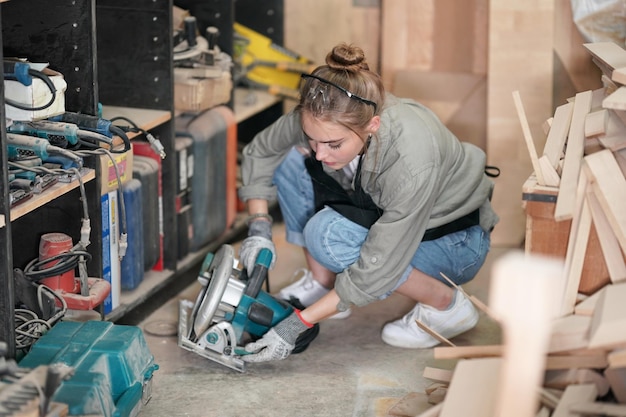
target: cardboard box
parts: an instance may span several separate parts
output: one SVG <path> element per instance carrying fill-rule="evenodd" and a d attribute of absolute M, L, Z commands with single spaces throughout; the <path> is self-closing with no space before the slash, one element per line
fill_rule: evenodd
<path fill-rule="evenodd" d="M 121 287 L 121 263 L 119 257 L 119 243 L 120 223 L 118 205 L 118 198 L 117 191 L 111 191 L 101 196 L 102 236 L 102 278 L 111 283 L 111 290 L 103 304 L 104 314 L 109 314 L 120 305 Z"/>
<path fill-rule="evenodd" d="M 174 71 L 175 76 L 174 81 L 174 106 L 176 110 L 185 111 L 197 112 L 211 108 L 221 104 L 229 103 L 233 86 L 230 72 L 224 71 L 217 69 L 213 71 L 201 69 L 175 68 Z"/>
<path fill-rule="evenodd" d="M 114 164 L 107 154 L 99 156 L 97 177 L 100 179 L 101 187 L 100 194 L 103 195 L 118 188 L 118 182 Z M 133 178 L 133 153 L 132 149 L 124 153 L 112 153 L 120 178 L 122 184 L 125 184 Z"/>
<path fill-rule="evenodd" d="M 65 113 L 65 93 L 67 85 L 62 74 L 47 68 L 41 71 L 49 77 L 56 89 L 55 99 L 51 106 L 41 110 L 22 110 L 5 103 L 6 118 L 18 121 L 26 121 L 39 120 Z M 51 92 L 49 87 L 43 80 L 33 77 L 31 86 L 26 86 L 19 81 L 9 80 L 4 80 L 5 92 L 5 98 L 26 106 L 33 108 L 45 105 L 51 100 Z"/>
<path fill-rule="evenodd" d="M 572 220 L 555 221 L 554 212 L 558 195 L 558 188 L 541 186 L 537 184 L 535 176 L 530 176 L 523 186 L 523 205 L 526 215 L 525 252 L 556 257 L 565 261 Z M 578 291 L 587 295 L 591 295 L 599 289 L 610 283 L 610 278 L 595 228 L 592 223 L 590 232 Z"/>

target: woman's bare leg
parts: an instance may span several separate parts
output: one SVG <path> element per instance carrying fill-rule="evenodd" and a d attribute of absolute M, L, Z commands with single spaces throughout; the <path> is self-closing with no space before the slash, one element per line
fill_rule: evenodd
<path fill-rule="evenodd" d="M 420 303 L 425 304 L 440 310 L 447 308 L 451 304 L 454 294 L 454 289 L 448 286 L 442 282 L 416 269 L 412 269 L 407 281 L 402 284 L 396 291 Z"/>
<path fill-rule="evenodd" d="M 328 289 L 333 289 L 336 277 L 335 273 L 325 268 L 312 257 L 306 248 L 303 249 L 308 267 L 312 274 L 315 280 L 319 282 L 323 286 Z"/>

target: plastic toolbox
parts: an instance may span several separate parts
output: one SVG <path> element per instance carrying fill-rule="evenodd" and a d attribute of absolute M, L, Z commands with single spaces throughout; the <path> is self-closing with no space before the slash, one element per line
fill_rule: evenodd
<path fill-rule="evenodd" d="M 59 322 L 47 333 L 36 342 L 28 353 L 19 363 L 20 367 L 29 368 L 57 363 L 63 363 L 74 368 L 74 374 L 64 381 L 52 397 L 52 401 L 68 404 L 70 416 L 97 415 L 107 417 L 125 417 L 138 415 L 143 405 L 147 404 L 152 394 L 152 377 L 158 366 L 148 348 L 141 329 L 135 326 L 119 325 L 104 321 L 89 321 L 87 322 Z"/>

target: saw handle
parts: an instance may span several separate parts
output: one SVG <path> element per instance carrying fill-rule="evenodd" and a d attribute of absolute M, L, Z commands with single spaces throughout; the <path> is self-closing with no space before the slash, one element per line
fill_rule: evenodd
<path fill-rule="evenodd" d="M 263 247 L 257 256 L 256 262 L 253 270 L 249 277 L 247 285 L 244 294 L 252 298 L 256 298 L 260 291 L 263 283 L 267 278 L 269 269 L 272 259 L 272 251 Z"/>

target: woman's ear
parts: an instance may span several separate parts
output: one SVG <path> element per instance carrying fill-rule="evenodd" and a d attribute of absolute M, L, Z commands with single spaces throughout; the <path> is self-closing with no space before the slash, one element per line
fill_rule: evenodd
<path fill-rule="evenodd" d="M 367 131 L 373 134 L 377 132 L 377 131 L 380 127 L 380 116 L 376 116 L 372 117 L 367 126 Z"/>

